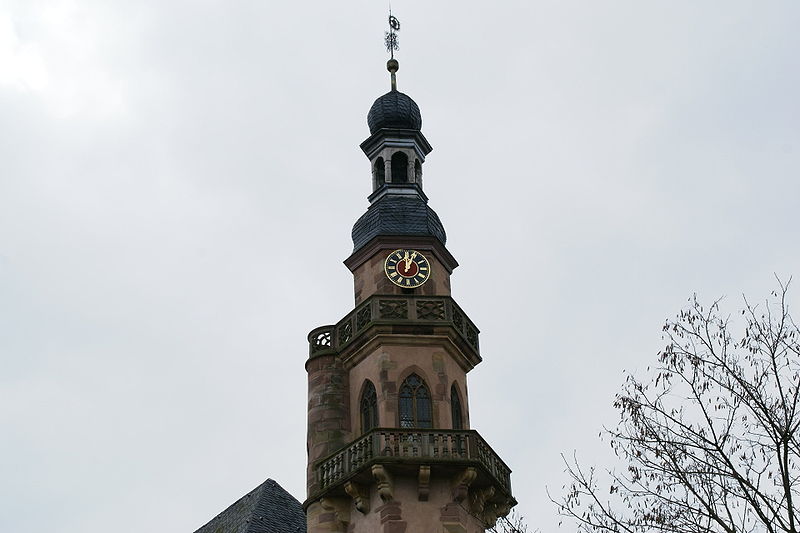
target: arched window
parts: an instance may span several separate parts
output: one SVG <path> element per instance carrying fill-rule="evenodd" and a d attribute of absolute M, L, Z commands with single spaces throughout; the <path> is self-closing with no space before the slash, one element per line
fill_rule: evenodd
<path fill-rule="evenodd" d="M 378 419 L 377 400 L 376 389 L 371 381 L 367 380 L 361 397 L 360 406 L 362 433 L 365 433 L 378 426 Z"/>
<path fill-rule="evenodd" d="M 384 158 L 380 157 L 376 159 L 374 171 L 377 187 L 379 187 L 385 184 L 385 167 Z"/>
<path fill-rule="evenodd" d="M 408 156 L 403 152 L 396 152 L 392 155 L 391 164 L 391 178 L 393 183 L 408 183 Z"/>
<path fill-rule="evenodd" d="M 464 429 L 463 420 L 463 412 L 459 395 L 455 383 L 451 387 L 451 410 L 453 429 Z"/>
<path fill-rule="evenodd" d="M 399 391 L 399 402 L 400 428 L 432 428 L 432 410 L 431 397 L 428 389 L 423 380 L 417 374 L 412 374 L 404 380 Z"/>

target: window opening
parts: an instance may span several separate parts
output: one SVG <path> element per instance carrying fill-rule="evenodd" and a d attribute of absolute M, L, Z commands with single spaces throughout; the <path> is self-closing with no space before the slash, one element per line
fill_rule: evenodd
<path fill-rule="evenodd" d="M 396 152 L 392 155 L 391 164 L 391 178 L 393 183 L 408 183 L 408 156 L 403 152 Z"/>
<path fill-rule="evenodd" d="M 377 399 L 376 390 L 372 382 L 368 380 L 363 391 L 360 404 L 362 432 L 363 434 L 378 426 L 378 422 Z"/>
<path fill-rule="evenodd" d="M 454 383 L 451 387 L 451 409 L 453 429 L 464 429 L 463 420 L 463 412 L 460 400 L 456 386 Z"/>
<path fill-rule="evenodd" d="M 383 157 L 379 157 L 375 163 L 375 176 L 378 188 L 379 187 L 385 184 L 385 165 Z"/>
<path fill-rule="evenodd" d="M 399 402 L 400 424 L 400 428 L 432 428 L 432 410 L 431 397 L 428 389 L 423 380 L 417 374 L 412 374 L 404 380 L 399 392 Z"/>

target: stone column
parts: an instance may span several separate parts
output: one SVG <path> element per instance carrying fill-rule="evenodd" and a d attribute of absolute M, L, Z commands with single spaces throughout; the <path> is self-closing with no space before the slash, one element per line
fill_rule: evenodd
<path fill-rule="evenodd" d="M 393 181 L 391 165 L 391 157 L 387 157 L 389 158 L 385 158 L 384 162 L 385 168 L 385 177 L 386 183 L 392 183 Z"/>

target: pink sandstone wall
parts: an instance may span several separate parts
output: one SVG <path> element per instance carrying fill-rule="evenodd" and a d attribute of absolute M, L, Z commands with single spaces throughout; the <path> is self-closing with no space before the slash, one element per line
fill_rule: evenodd
<path fill-rule="evenodd" d="M 465 430 L 469 428 L 469 413 L 465 372 L 443 348 L 434 346 L 383 345 L 367 356 L 349 371 L 350 411 L 353 415 L 351 427 L 354 435 L 361 435 L 359 411 L 360 396 L 365 379 L 370 379 L 376 387 L 378 397 L 379 427 L 399 427 L 397 393 L 404 379 L 414 372 L 424 379 L 431 392 L 433 401 L 433 425 L 435 429 L 452 429 L 452 423 L 450 403 L 450 388 L 454 380 L 462 395 L 461 399 Z"/>

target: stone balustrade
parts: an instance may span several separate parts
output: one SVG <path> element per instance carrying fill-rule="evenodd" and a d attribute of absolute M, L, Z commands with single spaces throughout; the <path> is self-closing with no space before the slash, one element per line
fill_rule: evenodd
<path fill-rule="evenodd" d="M 395 295 L 377 295 L 371 297 L 356 308 L 335 325 L 324 326 L 314 329 L 309 335 L 309 356 L 313 357 L 331 352 L 339 352 L 373 325 L 398 324 L 423 325 L 438 325 L 451 326 L 473 351 L 479 356 L 479 331 L 451 297 L 435 297 Z"/>
<path fill-rule="evenodd" d="M 475 430 L 398 429 L 379 428 L 371 431 L 315 465 L 314 469 L 319 491 L 342 484 L 374 464 L 418 464 L 436 467 L 446 465 L 473 466 L 481 470 L 491 483 L 509 496 L 511 495 L 510 469 Z"/>

